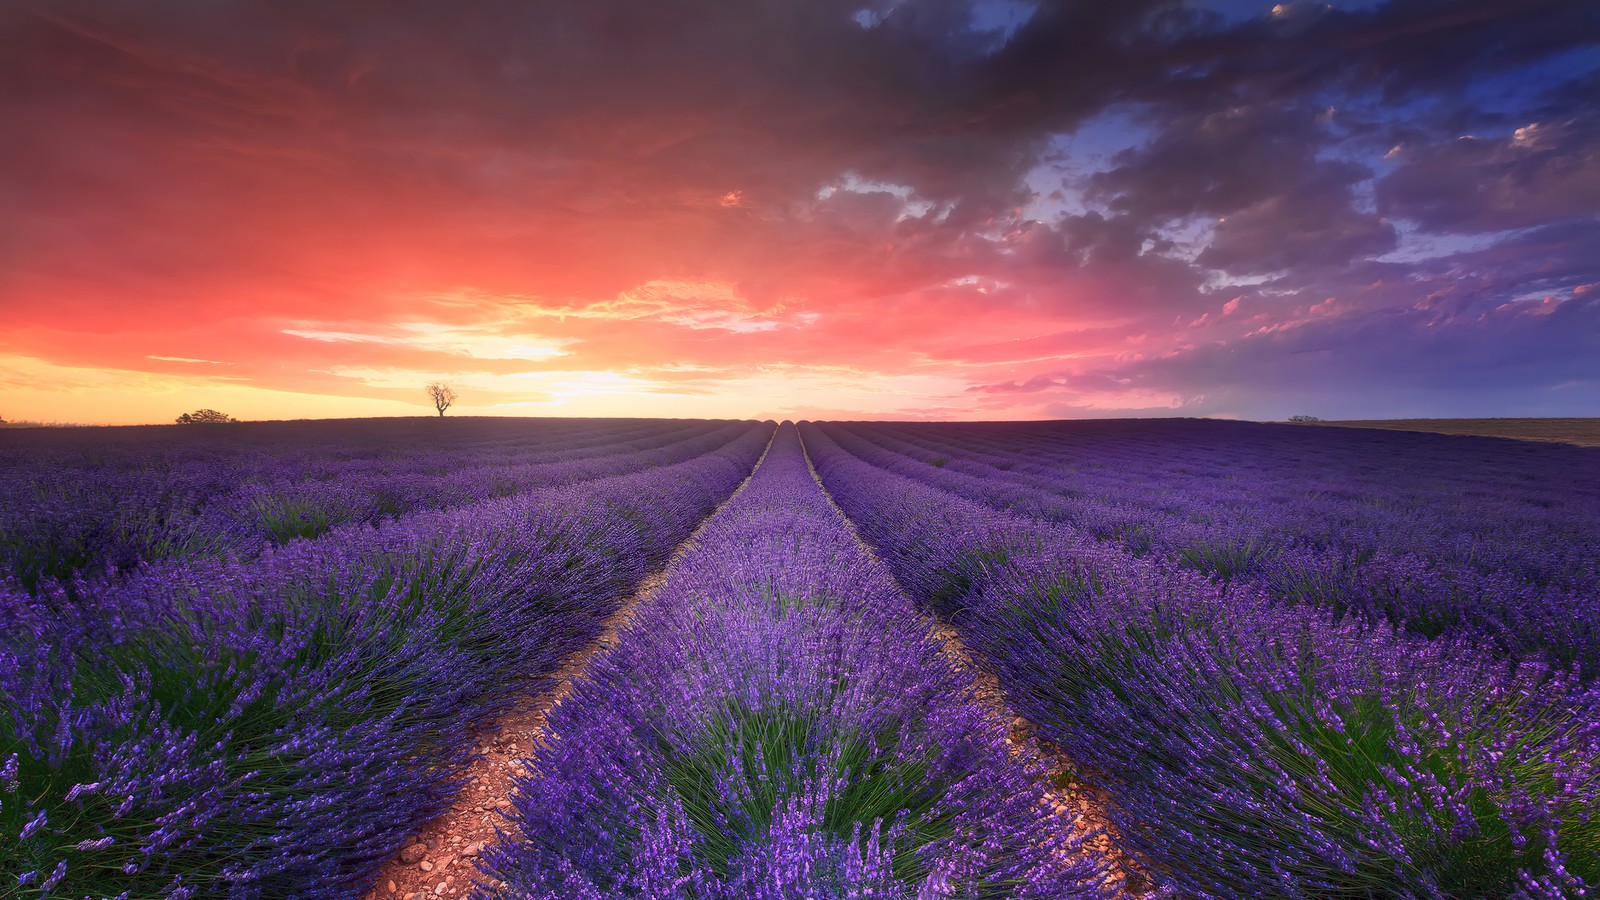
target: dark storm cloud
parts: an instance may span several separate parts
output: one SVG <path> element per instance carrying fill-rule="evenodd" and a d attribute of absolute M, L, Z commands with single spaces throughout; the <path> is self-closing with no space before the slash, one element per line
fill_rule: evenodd
<path fill-rule="evenodd" d="M 1117 211 L 1138 221 L 1158 223 L 1198 216 L 1216 220 L 1213 241 L 1196 261 L 1203 267 L 1238 273 L 1263 273 L 1300 266 L 1339 265 L 1358 257 L 1383 254 L 1395 246 L 1395 230 L 1372 213 L 1355 209 L 1353 186 L 1371 176 L 1371 170 L 1343 159 L 1318 159 L 1318 153 L 1332 142 L 1324 112 L 1282 104 L 1264 104 L 1189 115 L 1167 124 L 1148 146 L 1118 154 L 1113 168 L 1090 179 L 1090 193 Z"/>
<path fill-rule="evenodd" d="M 1212 243 L 1197 258 L 1199 265 L 1238 274 L 1258 274 L 1290 269 L 1345 265 L 1354 259 L 1384 254 L 1396 247 L 1396 231 L 1392 225 L 1376 216 L 1353 209 L 1347 185 L 1308 182 L 1277 196 L 1270 197 L 1234 211 L 1215 227 Z"/>
<path fill-rule="evenodd" d="M 1201 293 L 1203 274 L 1193 266 L 1168 254 L 1170 242 L 1160 236 L 1154 227 L 1130 216 L 1108 216 L 1092 211 L 1086 214 L 1064 216 L 1051 226 L 1031 222 L 1006 235 L 995 271 L 1001 277 L 1029 288 L 1029 301 L 1060 311 L 1065 317 L 1101 318 L 1107 316 L 1165 319 L 1176 313 L 1189 313 L 1206 300 Z"/>
<path fill-rule="evenodd" d="M 1115 167 L 1089 181 L 1092 194 L 1120 213 L 1158 222 L 1198 215 L 1219 216 L 1296 191 L 1303 185 L 1322 181 L 1341 189 L 1367 176 L 1361 168 L 1342 162 L 1318 162 L 1314 156 L 1326 139 L 1316 110 L 1279 103 L 1231 106 L 1221 110 L 1200 110 L 1163 122 L 1157 137 L 1146 146 L 1121 152 L 1114 159 Z"/>
<path fill-rule="evenodd" d="M 1388 4 L 1364 12 L 1329 11 L 1303 23 L 1294 3 L 1281 23 L 1269 13 L 1232 24 L 1163 2 L 1045 2 L 1009 42 L 987 55 L 995 36 L 972 25 L 972 4 L 940 0 L 896 4 L 875 27 L 863 28 L 851 17 L 861 3 L 831 0 L 735 6 L 714 2 L 515 3 L 491 0 L 444 5 L 402 1 L 374 9 L 347 3 L 123 4 L 37 3 L 37 16 L 8 31 L 14 68 L 47 57 L 80 75 L 96 69 L 123 82 L 166 88 L 134 112 L 220 133 L 260 125 L 355 127 L 412 141 L 529 139 L 553 170 L 603 159 L 669 169 L 684 180 L 705 179 L 731 165 L 791 196 L 850 166 L 865 176 L 914 185 L 923 196 L 975 205 L 1016 199 L 1016 173 L 1034 160 L 1038 142 L 1120 101 L 1154 103 L 1189 116 L 1166 124 L 1175 134 L 1137 172 L 1220 164 L 1216 156 L 1232 154 L 1278 185 L 1319 141 L 1310 96 L 1340 81 L 1402 93 L 1425 89 L 1459 67 L 1481 76 L 1594 38 L 1600 17 L 1586 2 Z M 1127 207 L 1156 213 L 1227 207 L 1233 180 L 1219 172 L 1197 202 L 1169 197 Z M 78 83 L 62 91 L 87 103 L 93 96 Z M 1181 158 L 1188 149 L 1208 154 L 1209 160 Z M 390 164 L 415 162 L 398 150 Z"/>
<path fill-rule="evenodd" d="M 1594 109 L 1570 118 L 1525 123 L 1505 137 L 1443 136 L 1433 142 L 1396 151 L 1402 164 L 1378 184 L 1378 207 L 1387 215 L 1413 220 L 1428 230 L 1450 232 L 1493 232 L 1594 215 L 1600 210 L 1600 113 Z"/>

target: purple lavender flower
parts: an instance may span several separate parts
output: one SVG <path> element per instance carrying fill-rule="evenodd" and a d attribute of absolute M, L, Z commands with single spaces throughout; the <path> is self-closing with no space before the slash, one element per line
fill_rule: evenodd
<path fill-rule="evenodd" d="M 986 719 L 973 702 L 971 683 L 952 669 L 880 564 L 861 549 L 812 476 L 793 429 L 785 427 L 747 487 L 711 522 L 610 651 L 551 715 L 546 738 L 519 785 L 511 832 L 487 855 L 486 869 L 509 886 L 494 895 L 513 898 L 588 896 L 657 898 L 950 897 L 981 895 L 1060 898 L 1100 896 L 1103 874 L 1071 832 L 1071 820 L 1042 810 L 1038 769 L 1006 751 L 1002 726 Z"/>
<path fill-rule="evenodd" d="M 378 527 L 349 525 L 245 559 L 196 559 L 145 566 L 114 579 L 0 589 L 0 787 L 0 834 L 12 835 L 0 857 L 0 882 L 26 884 L 41 897 L 346 897 L 359 891 L 414 825 L 447 805 L 470 753 L 472 731 L 594 635 L 602 618 L 746 476 L 773 428 L 745 423 L 680 463 L 646 450 L 634 455 L 628 474 L 411 515 Z"/>
<path fill-rule="evenodd" d="M 1577 896 L 1600 879 L 1600 830 L 1594 817 L 1600 790 L 1600 687 L 1536 661 L 1510 661 L 1472 635 L 1426 641 L 1380 620 L 1330 616 L 1323 604 L 1287 605 L 1246 578 L 1225 579 L 1147 547 L 1143 557 L 1065 524 L 998 511 L 867 464 L 811 425 L 802 430 L 825 483 L 915 596 L 952 619 L 1005 686 L 1011 701 L 1108 793 L 1121 848 L 1164 884 L 1189 897 L 1403 897 Z M 949 467 L 926 467 L 933 480 Z"/>

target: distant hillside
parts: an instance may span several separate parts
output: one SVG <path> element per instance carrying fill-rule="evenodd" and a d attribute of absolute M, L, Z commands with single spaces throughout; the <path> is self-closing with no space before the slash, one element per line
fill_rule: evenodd
<path fill-rule="evenodd" d="M 1600 446 L 1600 418 L 1485 418 L 1481 419 L 1414 419 L 1325 421 L 1320 424 L 1326 425 L 1497 437 L 1575 444 L 1583 446 Z"/>

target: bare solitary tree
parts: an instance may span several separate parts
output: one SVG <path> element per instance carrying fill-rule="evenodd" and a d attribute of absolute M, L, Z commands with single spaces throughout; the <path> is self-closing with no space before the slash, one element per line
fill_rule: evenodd
<path fill-rule="evenodd" d="M 432 400 L 440 417 L 444 416 L 445 412 L 459 396 L 449 385 L 442 383 L 430 383 L 425 388 L 426 392 Z"/>

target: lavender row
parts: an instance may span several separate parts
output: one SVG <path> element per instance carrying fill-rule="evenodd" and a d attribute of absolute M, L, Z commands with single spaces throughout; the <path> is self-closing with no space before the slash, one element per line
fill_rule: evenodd
<path fill-rule="evenodd" d="M 28 587 L 43 579 L 128 567 L 141 561 L 226 549 L 231 545 L 288 538 L 358 512 L 351 500 L 370 498 L 359 510 L 374 521 L 400 512 L 401 502 L 390 502 L 381 482 L 422 473 L 435 476 L 473 469 L 481 482 L 483 464 L 497 458 L 502 429 L 481 422 L 377 421 L 346 424 L 331 433 L 324 423 L 251 423 L 218 428 L 133 428 L 70 430 L 41 437 L 31 432 L 8 434 L 0 451 L 0 554 L 8 569 Z M 603 428 L 559 420 L 529 438 L 509 461 L 555 461 L 564 448 L 583 449 L 586 436 L 624 433 L 614 424 Z M 372 482 L 373 491 L 350 491 L 347 482 Z"/>
<path fill-rule="evenodd" d="M 1398 550 L 1481 573 L 1508 572 L 1533 584 L 1567 587 L 1589 583 L 1600 569 L 1600 479 L 1594 450 L 1479 438 L 1225 422 L 1168 420 L 1134 422 L 846 426 L 855 435 L 964 474 L 1040 489 L 1036 497 L 1075 500 L 1087 529 L 1137 528 L 1138 519 L 1119 524 L 1112 512 L 1154 515 L 1167 527 L 1202 523 L 1227 531 L 1247 530 L 1254 535 L 1282 534 L 1318 546 L 1358 552 L 1375 549 Z"/>
<path fill-rule="evenodd" d="M 1135 504 L 1128 496 L 1090 487 L 1079 473 L 975 451 L 960 457 L 954 441 L 936 442 L 940 436 L 975 433 L 950 426 L 822 426 L 844 449 L 873 464 L 994 507 L 1069 525 L 1142 556 L 1161 556 L 1220 580 L 1251 584 L 1277 597 L 1390 621 L 1424 636 L 1459 635 L 1483 641 L 1511 658 L 1542 654 L 1558 665 L 1577 664 L 1588 676 L 1600 672 L 1600 504 L 1586 503 L 1576 491 L 1559 503 L 1531 489 L 1518 501 L 1516 485 L 1500 484 L 1496 502 L 1444 503 L 1415 481 L 1387 483 L 1388 497 L 1411 500 L 1381 506 L 1380 479 L 1359 491 L 1332 492 L 1301 469 L 1278 459 L 1279 478 L 1297 474 L 1304 483 L 1293 496 L 1249 482 L 1186 470 L 1201 454 L 1185 438 L 1191 429 L 1240 423 L 1139 423 L 1144 445 L 1126 446 L 1100 464 L 1128 486 L 1142 480 L 1161 484 L 1164 507 Z M 1322 436 L 1332 444 L 1319 461 L 1325 473 L 1351 473 L 1363 467 L 1362 457 L 1342 452 L 1331 431 L 1282 428 L 1283 433 Z M 1238 465 L 1250 465 L 1270 442 L 1242 433 Z M 1425 551 L 1425 544 L 1454 546 L 1469 518 L 1476 537 L 1450 553 Z M 1400 456 L 1411 435 L 1382 434 Z M 1504 508 L 1509 503 L 1540 512 L 1517 518 Z M 917 450 L 899 435 L 917 435 L 924 449 Z M 920 459 L 930 445 L 949 455 Z M 1542 553 L 1549 565 L 1533 564 Z"/>
<path fill-rule="evenodd" d="M 150 569 L 67 602 L 58 592 L 0 595 L 0 893 L 33 898 L 348 898 L 363 889 L 414 826 L 442 810 L 461 786 L 458 773 L 471 756 L 472 731 L 546 676 L 564 655 L 593 637 L 602 618 L 746 476 L 770 436 L 772 425 L 746 425 L 744 436 L 717 452 L 660 469 L 415 516 L 377 529 L 340 529 L 321 540 L 290 544 L 246 565 L 219 559 Z"/>
<path fill-rule="evenodd" d="M 1470 643 L 1419 638 L 1305 606 L 1286 607 L 1250 585 L 1221 583 L 1163 559 L 1138 558 L 1069 528 L 1004 513 L 869 465 L 844 451 L 813 425 L 802 431 L 824 483 L 914 597 L 954 623 L 978 657 L 997 674 L 1012 704 L 1107 794 L 1120 846 L 1171 893 L 1186 897 L 1577 898 L 1600 881 L 1600 689 L 1535 663 L 1502 663 Z"/>
<path fill-rule="evenodd" d="M 1007 755 L 1001 726 L 987 721 L 973 702 L 970 682 L 952 669 L 881 565 L 867 555 L 816 484 L 793 428 L 785 424 L 747 486 L 711 521 L 656 595 L 639 610 L 618 641 L 550 717 L 545 739 L 520 780 L 513 810 L 514 831 L 487 855 L 486 868 L 501 884 L 487 895 L 499 898 L 742 900 L 946 897 L 1086 898 L 1101 896 L 1102 874 L 1069 832 L 1072 821 L 1043 805 L 1034 767 Z"/>
<path fill-rule="evenodd" d="M 315 537 L 342 523 L 377 524 L 421 509 L 442 508 L 626 472 L 643 462 L 659 465 L 690 458 L 738 433 L 738 423 L 701 423 L 694 426 L 656 427 L 601 446 L 572 446 L 544 436 L 516 454 L 463 441 L 444 448 L 422 441 L 389 447 L 382 458 L 348 459 L 326 447 L 269 455 L 241 451 L 219 459 L 190 455 L 197 448 L 179 443 L 168 457 L 149 444 L 124 447 L 122 459 L 95 465 L 96 455 L 38 454 L 29 465 L 12 465 L 0 501 L 0 566 L 31 590 L 47 580 L 125 570 L 146 561 L 232 553 L 248 556 L 294 539 Z M 473 423 L 450 423 L 451 430 L 494 435 Z"/>

